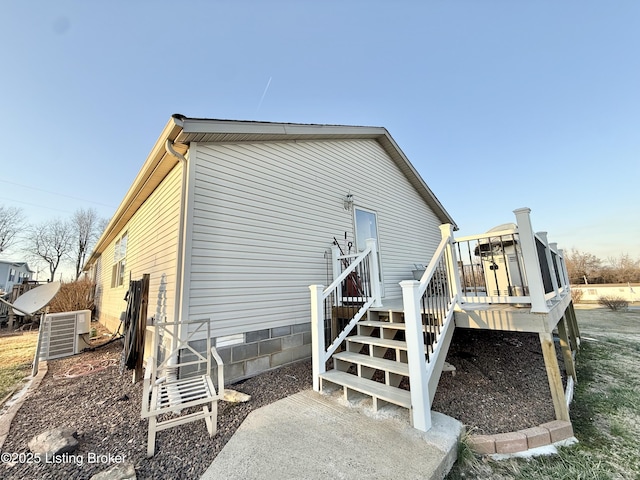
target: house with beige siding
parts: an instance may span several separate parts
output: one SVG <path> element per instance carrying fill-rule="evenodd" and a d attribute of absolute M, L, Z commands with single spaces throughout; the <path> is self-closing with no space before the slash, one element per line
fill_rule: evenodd
<path fill-rule="evenodd" d="M 588 284 L 572 285 L 572 290 L 576 292 L 575 297 L 579 299 L 577 303 L 598 303 L 602 297 L 607 297 L 613 299 L 619 299 L 631 303 L 640 302 L 640 284 L 636 283 L 628 283 L 626 284 Z"/>
<path fill-rule="evenodd" d="M 124 299 L 129 282 L 149 273 L 148 325 L 153 329 L 154 322 L 210 319 L 212 336 L 225 364 L 225 381 L 232 381 L 311 356 L 311 317 L 309 284 L 329 284 L 333 279 L 332 249 L 336 240 L 345 255 L 365 250 L 366 239 L 375 239 L 380 295 L 384 300 L 402 300 L 400 281 L 410 278 L 417 265 L 426 265 L 441 241 L 440 225 L 455 223 L 384 127 L 317 125 L 203 119 L 171 116 L 85 266 L 96 281 L 96 315 L 100 321 L 115 332 L 127 305 Z"/>

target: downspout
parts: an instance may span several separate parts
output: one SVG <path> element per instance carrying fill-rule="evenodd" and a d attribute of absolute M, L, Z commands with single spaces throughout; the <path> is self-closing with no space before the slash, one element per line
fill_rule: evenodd
<path fill-rule="evenodd" d="M 179 226 L 177 252 L 176 279 L 176 293 L 181 292 L 183 277 L 184 254 L 183 247 L 184 249 L 186 230 L 184 225 L 187 191 L 187 181 L 188 177 L 186 157 L 175 150 L 172 141 L 167 139 L 165 143 L 165 149 L 168 154 L 178 159 L 182 167 L 182 178 L 180 198 Z M 174 322 L 179 322 L 182 309 L 182 294 L 176 296 L 174 311 Z M 171 348 L 172 352 L 177 346 L 177 337 L 182 338 L 182 330 L 181 325 L 177 325 L 177 331 L 174 331 Z M 168 366 L 177 363 L 177 359 L 173 358 L 168 361 Z M 172 377 L 179 372 L 171 371 L 167 374 Z"/>

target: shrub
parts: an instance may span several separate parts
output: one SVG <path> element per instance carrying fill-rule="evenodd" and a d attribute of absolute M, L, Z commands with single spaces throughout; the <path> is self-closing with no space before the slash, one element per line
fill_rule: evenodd
<path fill-rule="evenodd" d="M 629 302 L 626 300 L 620 297 L 606 296 L 602 296 L 604 297 L 599 297 L 598 302 L 599 304 L 608 308 L 613 311 L 625 310 L 628 308 Z"/>
<path fill-rule="evenodd" d="M 62 284 L 60 290 L 49 305 L 49 312 L 53 313 L 74 311 L 81 310 L 93 310 L 94 306 L 93 299 L 93 291 L 95 284 L 86 278 L 73 282 Z"/>
<path fill-rule="evenodd" d="M 583 290 L 579 289 L 571 289 L 571 293 L 572 301 L 575 305 L 576 304 L 580 303 L 584 294 Z"/>

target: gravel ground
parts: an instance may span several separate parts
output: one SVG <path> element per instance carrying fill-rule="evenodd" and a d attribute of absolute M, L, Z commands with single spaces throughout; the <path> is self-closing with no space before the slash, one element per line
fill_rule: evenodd
<path fill-rule="evenodd" d="M 28 453 L 27 443 L 32 437 L 49 429 L 62 427 L 75 429 L 80 444 L 74 455 L 85 461 L 48 464 L 6 463 L 0 467 L 0 479 L 85 479 L 112 466 L 105 463 L 89 463 L 90 455 L 121 455 L 125 461 L 134 465 L 139 479 L 198 479 L 251 411 L 311 386 L 311 361 L 299 362 L 236 384 L 232 388 L 253 396 L 248 403 L 219 403 L 218 434 L 209 439 L 204 422 L 200 421 L 166 430 L 157 434 L 156 455 L 151 459 L 146 459 L 147 421 L 140 419 L 142 383 L 132 384 L 130 370 L 120 374 L 119 362 L 122 345 L 118 342 L 72 357 L 49 362 L 49 370 L 37 391 L 28 398 L 14 419 L 9 435 L 3 447 L 3 452 Z M 474 332 L 457 330 L 447 360 L 457 368 L 455 376 L 444 372 L 434 403 L 434 410 L 450 415 L 473 427 L 475 433 L 494 433 L 530 427 L 552 420 L 554 416 L 538 336 L 534 334 L 495 332 Z"/>
<path fill-rule="evenodd" d="M 509 432 L 536 426 L 554 420 L 555 415 L 538 333 L 531 333 L 456 329 L 446 360 L 457 368 L 455 374 L 443 372 L 434 400 L 432 409 L 461 420 L 473 434 L 491 434 Z M 566 383 L 561 352 L 557 346 L 558 361 Z"/>

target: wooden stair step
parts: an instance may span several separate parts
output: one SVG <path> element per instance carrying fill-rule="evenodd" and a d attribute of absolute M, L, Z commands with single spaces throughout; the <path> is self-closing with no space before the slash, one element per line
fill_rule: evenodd
<path fill-rule="evenodd" d="M 365 344 L 375 346 L 405 350 L 407 350 L 407 345 L 405 341 L 394 340 L 368 336 L 364 335 L 355 335 L 346 337 L 346 341 L 349 342 Z"/>
<path fill-rule="evenodd" d="M 358 321 L 358 325 L 375 328 L 384 328 L 404 331 L 406 328 L 406 324 L 399 322 L 393 322 L 369 320 L 363 320 L 359 322 Z M 423 323 L 422 328 L 423 332 L 426 331 L 426 327 Z"/>
<path fill-rule="evenodd" d="M 344 351 L 333 355 L 333 358 L 376 369 L 386 371 L 400 375 L 409 376 L 408 364 L 392 360 L 360 354 L 353 352 Z"/>
<path fill-rule="evenodd" d="M 405 330 L 405 323 L 393 322 L 395 323 L 384 321 L 367 320 L 363 320 L 357 323 L 362 326 L 373 327 L 384 328 L 400 330 Z"/>
<path fill-rule="evenodd" d="M 335 370 L 331 370 L 320 375 L 322 379 L 333 383 L 371 396 L 387 402 L 407 408 L 411 408 L 411 399 L 410 392 L 350 374 Z"/>

